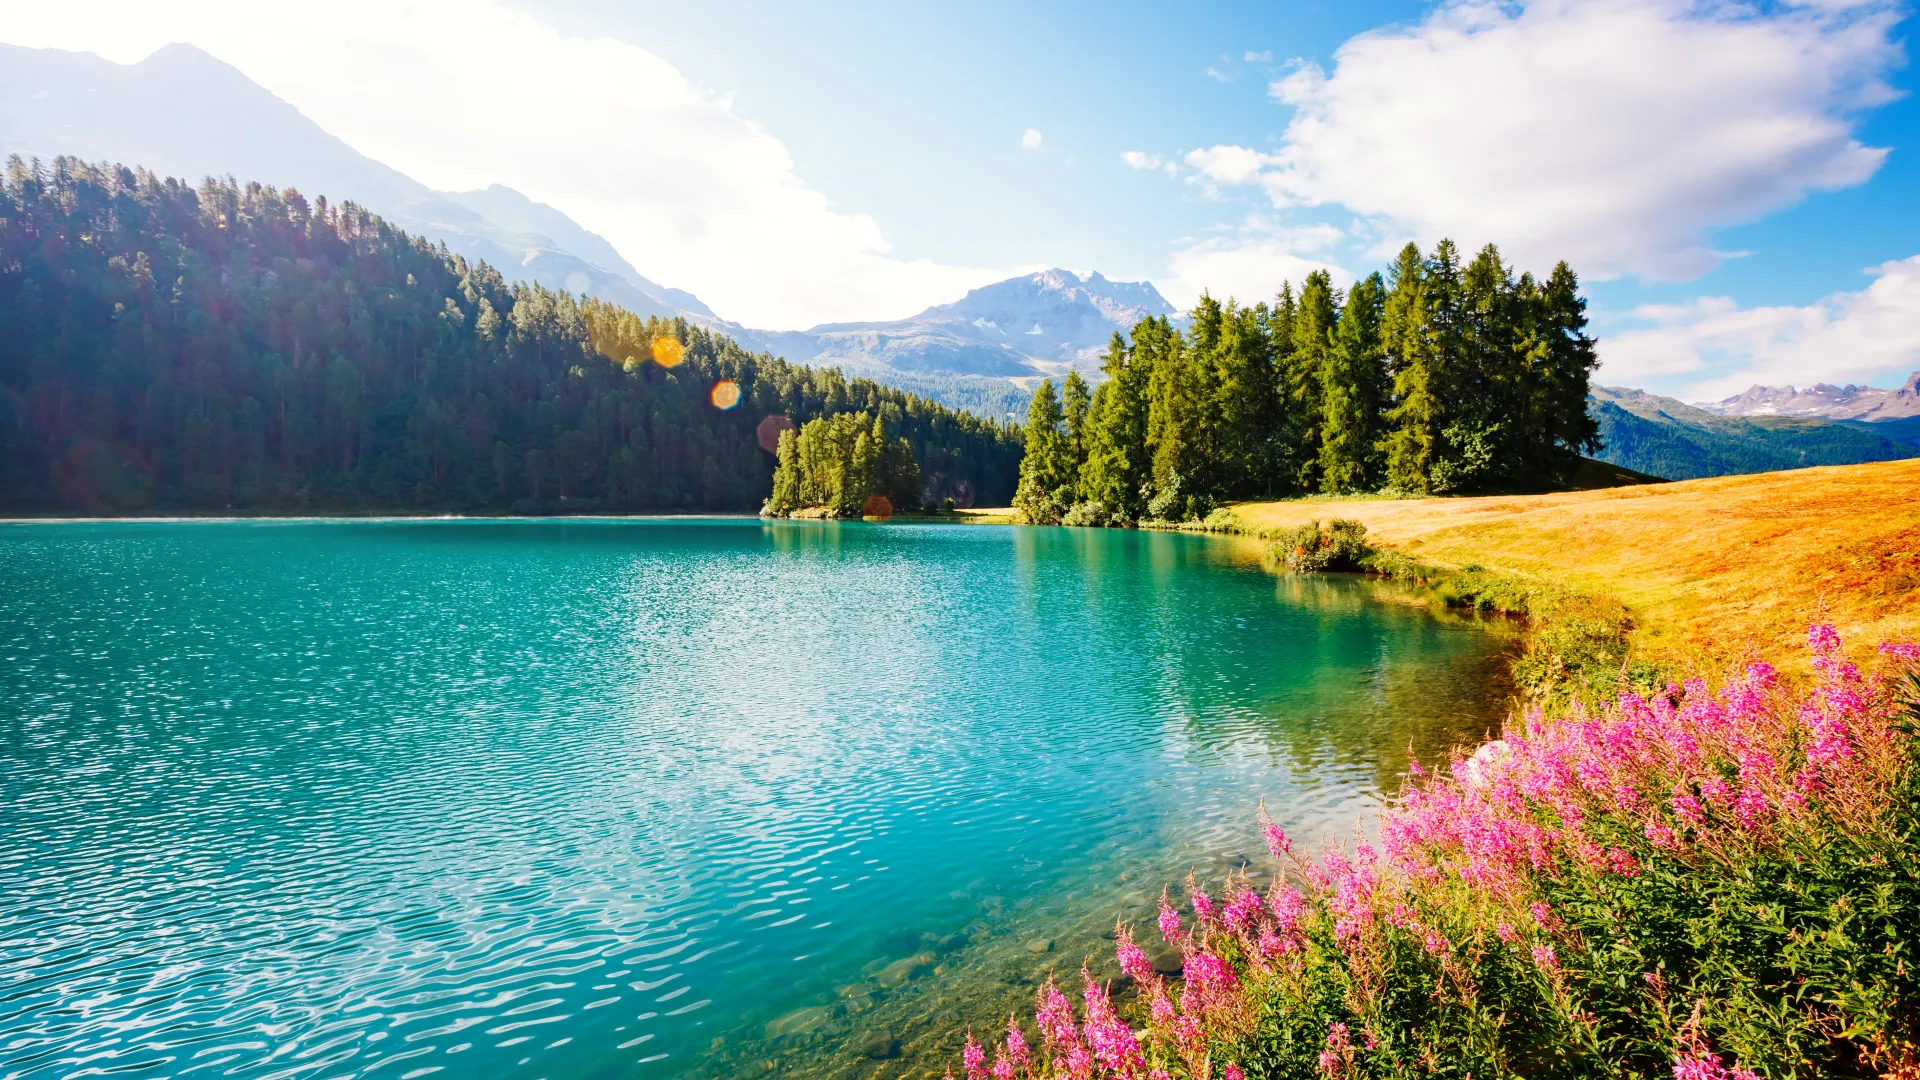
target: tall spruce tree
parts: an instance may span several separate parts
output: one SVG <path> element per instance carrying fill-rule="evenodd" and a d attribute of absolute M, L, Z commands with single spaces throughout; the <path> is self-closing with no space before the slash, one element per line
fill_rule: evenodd
<path fill-rule="evenodd" d="M 1365 490 L 1381 482 L 1384 453 L 1383 413 L 1388 390 L 1388 373 L 1382 332 L 1386 287 L 1377 272 L 1355 285 L 1347 296 L 1322 373 L 1322 422 L 1320 436 L 1319 470 L 1321 490 L 1335 493 Z"/>
<path fill-rule="evenodd" d="M 1286 372 L 1286 401 L 1291 421 L 1292 444 L 1289 464 L 1293 466 L 1292 486 L 1304 490 L 1314 488 L 1320 465 L 1321 419 L 1324 413 L 1323 388 L 1327 380 L 1326 370 L 1331 360 L 1341 298 L 1333 286 L 1329 272 L 1317 269 L 1306 276 L 1291 327 L 1292 349 Z"/>

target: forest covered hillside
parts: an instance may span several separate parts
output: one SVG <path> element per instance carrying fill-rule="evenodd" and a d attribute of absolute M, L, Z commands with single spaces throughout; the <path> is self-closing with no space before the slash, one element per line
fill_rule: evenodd
<path fill-rule="evenodd" d="M 189 185 L 139 170 L 59 158 L 47 169 L 12 159 L 0 181 L 0 506 L 9 512 L 302 511 L 571 512 L 649 510 L 757 510 L 770 491 L 778 432 L 822 415 L 865 411 L 912 447 L 928 498 L 1003 504 L 1011 497 L 1022 448 L 1017 430 L 864 380 L 747 353 L 727 337 L 519 282 L 399 230 L 361 208 L 252 183 Z"/>
<path fill-rule="evenodd" d="M 1758 416 L 1740 417 L 1721 415 L 1671 399 L 1625 388 L 1593 387 L 1589 406 L 1604 444 L 1595 456 L 1606 462 L 1661 477 L 1678 480 L 1920 457 L 1920 449 L 1902 439 L 1902 432 L 1893 425 L 1838 421 L 1813 417 Z"/>

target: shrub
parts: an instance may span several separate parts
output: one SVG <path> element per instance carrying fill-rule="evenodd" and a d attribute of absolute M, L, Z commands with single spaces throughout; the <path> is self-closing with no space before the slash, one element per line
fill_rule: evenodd
<path fill-rule="evenodd" d="M 1336 518 L 1323 531 L 1317 521 L 1307 523 L 1275 540 L 1269 547 L 1270 555 L 1294 573 L 1357 571 L 1364 569 L 1364 562 L 1373 552 L 1364 539 L 1366 528 L 1361 522 Z"/>
<path fill-rule="evenodd" d="M 1052 492 L 1044 491 L 1035 480 L 1029 478 L 1020 480 L 1012 503 L 1021 521 L 1028 524 L 1041 525 L 1061 524 L 1061 519 L 1071 501 L 1071 490 L 1063 487 Z"/>
<path fill-rule="evenodd" d="M 1089 500 L 1076 503 L 1061 517 L 1060 524 L 1068 526 L 1099 527 L 1109 524 L 1114 515 L 1105 504 L 1097 500 Z"/>
<path fill-rule="evenodd" d="M 1185 914 L 1163 893 L 1158 930 L 1185 953 L 1184 982 L 1159 977 L 1126 926 L 1117 931 L 1116 957 L 1145 1005 L 1140 1032 L 1120 1019 L 1105 987 L 1087 978 L 1079 1015 L 1052 981 L 1039 992 L 1037 1048 L 1013 1025 L 989 1074 L 984 1050 L 967 1038 L 966 1076 L 1242 1080 L 1247 1077 L 1589 1076 L 1732 1080 L 1772 1077 L 1916 1075 L 1920 1032 L 1920 774 L 1915 725 L 1920 647 L 1882 646 L 1883 668 L 1870 676 L 1846 661 L 1831 627 L 1810 631 L 1815 679 L 1795 692 L 1766 664 L 1754 664 L 1716 689 L 1696 680 L 1647 698 L 1625 693 L 1603 710 L 1532 711 L 1496 740 L 1433 776 L 1419 770 L 1379 821 L 1380 845 L 1300 859 L 1279 827 L 1260 815 L 1270 852 L 1283 866 L 1263 892 L 1242 872 L 1217 899 L 1189 885 Z"/>

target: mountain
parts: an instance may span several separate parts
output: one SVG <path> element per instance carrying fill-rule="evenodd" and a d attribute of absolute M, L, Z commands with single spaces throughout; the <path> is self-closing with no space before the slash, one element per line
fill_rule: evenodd
<path fill-rule="evenodd" d="M 319 206 L 263 186 L 219 182 L 197 193 L 141 175 L 61 157 L 42 181 L 0 172 L 0 511 L 214 511 L 415 510 L 519 513 L 758 508 L 771 490 L 778 434 L 826 415 L 857 413 L 910 443 L 921 467 L 919 495 L 1002 506 L 1013 495 L 1022 449 L 1019 431 L 872 383 L 748 354 L 727 338 L 674 320 L 644 319 L 607 302 L 507 282 L 495 268 L 463 261 L 385 225 L 364 207 Z"/>
<path fill-rule="evenodd" d="M 689 293 L 660 286 L 641 275 L 606 241 L 556 210 L 501 185 L 468 192 L 440 192 L 358 152 L 231 66 L 189 44 L 171 44 L 135 64 L 120 65 L 91 54 L 0 45 L 0 153 L 47 160 L 63 154 L 95 161 L 121 162 L 188 179 L 230 175 L 368 207 L 402 229 L 442 243 L 472 261 L 485 260 L 508 276 L 606 299 L 643 315 L 685 316 L 704 324 L 719 321 L 707 307 Z"/>
<path fill-rule="evenodd" d="M 1920 447 L 1901 440 L 1893 427 L 1881 434 L 1881 425 L 1821 418 L 1768 416 L 1730 417 L 1672 399 L 1626 388 L 1594 387 L 1590 395 L 1590 410 L 1599 423 L 1604 446 L 1598 460 L 1673 480 L 1920 457 Z"/>
<path fill-rule="evenodd" d="M 1820 383 L 1807 388 L 1753 386 L 1741 394 L 1713 403 L 1701 403 L 1701 408 L 1724 416 L 1804 416 L 1875 422 L 1920 417 L 1920 372 L 1916 372 L 1898 389 L 1884 389 L 1850 384 L 1842 386 Z"/>
<path fill-rule="evenodd" d="M 1018 380 L 1096 367 L 1111 335 L 1150 315 L 1175 315 L 1175 310 L 1150 283 L 1114 282 L 1099 274 L 1054 269 L 1000 281 L 904 320 L 826 324 L 802 331 L 760 331 L 723 318 L 689 292 L 660 285 L 641 274 L 607 241 L 554 208 L 499 184 L 478 191 L 439 192 L 357 151 L 233 67 L 189 44 L 172 44 L 134 64 L 120 65 L 91 54 L 0 45 L 0 153 L 49 160 L 60 155 L 143 166 L 165 177 L 235 176 L 367 208 L 406 231 L 443 243 L 471 261 L 486 261 L 508 277 L 608 300 L 643 316 L 678 317 L 733 338 L 743 347 L 800 362 L 828 364 L 991 417 L 1024 414 L 1026 394 Z"/>

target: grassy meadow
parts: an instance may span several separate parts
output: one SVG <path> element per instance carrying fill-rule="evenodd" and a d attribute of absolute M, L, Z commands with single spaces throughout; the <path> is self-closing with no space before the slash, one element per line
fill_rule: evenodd
<path fill-rule="evenodd" d="M 1267 536 L 1317 519 L 1346 518 L 1365 523 L 1369 541 L 1423 562 L 1454 568 L 1477 565 L 1492 571 L 1549 581 L 1588 595 L 1612 595 L 1624 604 L 1634 620 L 1633 648 L 1650 659 L 1687 656 L 1791 655 L 1813 621 L 1831 622 L 1849 642 L 1863 643 L 1920 638 L 1920 459 L 1767 473 L 1540 495 L 1395 500 L 1319 499 L 1238 503 L 1229 508 L 1241 531 Z"/>

